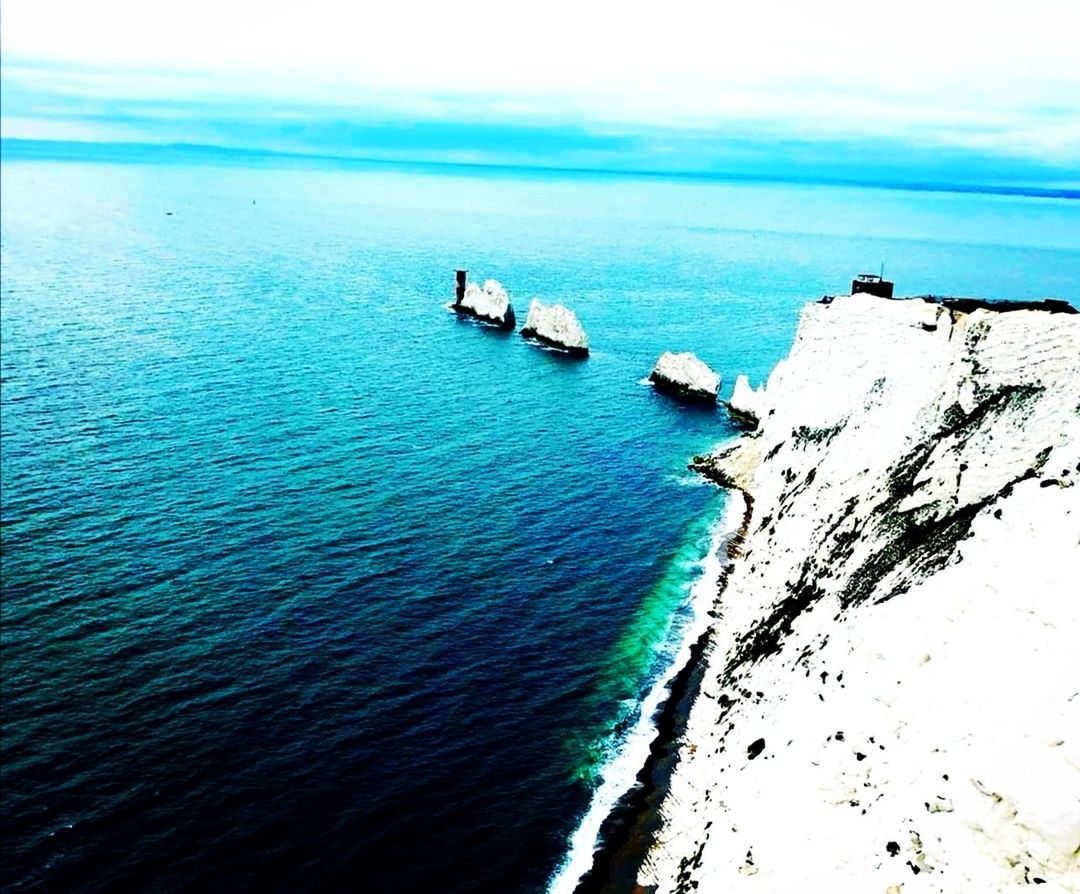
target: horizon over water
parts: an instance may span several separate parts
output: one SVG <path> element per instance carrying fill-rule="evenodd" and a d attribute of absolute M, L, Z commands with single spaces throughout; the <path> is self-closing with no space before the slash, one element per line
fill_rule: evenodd
<path fill-rule="evenodd" d="M 1066 199 L 522 170 L 483 171 L 331 163 L 222 165 L 146 152 L 104 160 L 21 157 L 6 144 L 0 169 L 0 473 L 2 878 L 4 890 L 341 890 L 519 892 L 545 890 L 560 867 L 588 865 L 592 824 L 632 780 L 651 736 L 651 712 L 707 608 L 731 504 L 685 469 L 688 458 L 735 434 L 723 412 L 676 404 L 641 383 L 662 350 L 692 350 L 723 375 L 725 395 L 740 371 L 758 385 L 789 348 L 802 305 L 884 265 L 898 292 L 1080 301 L 1080 203 Z M 457 266 L 506 286 L 521 320 L 532 295 L 572 306 L 589 335 L 593 355 L 579 362 L 448 313 Z"/>
<path fill-rule="evenodd" d="M 292 166 L 349 169 L 387 169 L 481 176 L 569 176 L 626 179 L 652 179 L 708 183 L 745 183 L 832 186 L 918 192 L 943 192 L 1067 199 L 1080 199 L 1080 182 L 1074 178 L 1048 179 L 1043 175 L 1027 179 L 1022 175 L 964 178 L 954 171 L 929 175 L 885 169 L 865 175 L 856 170 L 839 171 L 804 169 L 789 172 L 783 163 L 747 169 L 627 166 L 580 166 L 556 163 L 484 160 L 474 161 L 372 154 L 356 155 L 184 142 L 163 143 L 49 140 L 0 137 L 0 153 L 23 160 L 82 161 L 104 163 L 132 163 L 152 156 L 157 163 L 212 164 L 283 168 Z"/>

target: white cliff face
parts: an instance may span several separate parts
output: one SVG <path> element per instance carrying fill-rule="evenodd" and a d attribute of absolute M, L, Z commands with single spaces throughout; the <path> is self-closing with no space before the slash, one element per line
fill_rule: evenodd
<path fill-rule="evenodd" d="M 729 412 L 737 419 L 755 427 L 766 414 L 766 389 L 764 384 L 757 389 L 751 389 L 746 375 L 740 374 L 736 379 L 731 397 L 728 403 Z"/>
<path fill-rule="evenodd" d="M 587 353 L 589 348 L 587 336 L 573 311 L 560 304 L 546 305 L 534 298 L 531 302 L 525 325 L 521 331 L 523 336 L 535 338 L 547 344 L 581 354 Z"/>
<path fill-rule="evenodd" d="M 461 302 L 454 309 L 507 328 L 512 328 L 515 323 L 514 312 L 507 293 L 499 282 L 489 278 L 482 287 L 473 282 L 468 284 Z"/>
<path fill-rule="evenodd" d="M 720 598 L 702 686 L 691 708 L 654 842 L 638 872 L 638 882 L 661 892 L 697 891 L 992 892 L 1045 881 L 1044 891 L 1080 891 L 1080 688 L 1076 650 L 1080 638 L 1080 393 L 1080 316 L 1032 311 L 955 313 L 922 301 L 889 301 L 861 295 L 805 307 L 791 355 L 768 381 L 769 405 L 759 431 L 719 461 L 753 498 L 747 536 Z"/>
<path fill-rule="evenodd" d="M 664 352 L 658 360 L 650 376 L 650 380 L 660 389 L 673 392 L 688 397 L 715 401 L 720 383 L 720 376 L 712 370 L 691 352 L 680 353 Z"/>

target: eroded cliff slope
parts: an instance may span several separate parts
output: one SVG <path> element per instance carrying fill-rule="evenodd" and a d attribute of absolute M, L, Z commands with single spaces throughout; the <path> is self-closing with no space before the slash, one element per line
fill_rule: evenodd
<path fill-rule="evenodd" d="M 923 301 L 890 301 L 862 295 L 805 307 L 793 350 L 768 381 L 760 430 L 719 462 L 754 500 L 745 543 L 721 595 L 704 678 L 678 746 L 678 761 L 659 810 L 659 829 L 636 878 L 645 891 L 988 892 L 1044 882 L 1047 890 L 1080 890 L 1080 486 L 1080 331 L 1080 316 L 1033 311 L 963 313 Z"/>

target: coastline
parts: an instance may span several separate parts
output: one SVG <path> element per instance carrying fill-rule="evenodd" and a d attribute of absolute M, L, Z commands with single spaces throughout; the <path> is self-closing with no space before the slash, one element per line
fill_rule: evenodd
<path fill-rule="evenodd" d="M 344 887 L 359 874 L 381 889 L 501 891 L 544 887 L 615 749 L 636 723 L 643 697 L 675 658 L 690 613 L 685 601 L 726 496 L 684 466 L 729 432 L 722 415 L 677 405 L 636 384 L 661 346 L 693 346 L 758 384 L 790 346 L 801 303 L 829 288 L 837 257 L 872 244 L 917 290 L 1078 298 L 1080 253 L 1065 245 L 1080 209 L 844 193 L 630 184 L 455 180 L 362 172 L 228 170 L 149 163 L 105 167 L 52 163 L 4 165 L 6 379 L 4 480 L 12 549 L 5 567 L 5 619 L 24 634 L 4 663 L 13 687 L 11 746 L 35 758 L 10 764 L 11 830 L 5 880 L 56 889 L 69 880 L 145 879 L 155 872 L 154 850 L 122 848 L 150 827 L 193 888 L 226 884 Z M 591 367 L 467 319 L 437 314 L 452 295 L 445 272 L 462 260 L 532 291 L 572 296 L 604 342 Z M 779 215 L 777 203 L 812 202 L 813 215 Z M 167 799 L 127 797 L 158 781 Z M 68 780 L 68 800 L 52 799 L 50 780 Z M 551 227 L 533 199 L 569 225 Z M 191 701 L 192 679 L 208 690 Z M 356 833 L 370 816 L 377 833 Z"/>
<path fill-rule="evenodd" d="M 1080 551 L 1068 536 L 1077 527 L 1078 421 L 1066 395 L 1079 393 L 1077 318 L 1038 310 L 958 312 L 925 302 L 860 298 L 806 306 L 791 354 L 769 377 L 769 414 L 761 430 L 695 460 L 693 468 L 748 497 L 742 535 L 717 587 L 714 619 L 680 670 L 635 787 L 606 821 L 594 864 L 577 891 L 658 892 L 756 889 L 795 890 L 798 884 L 828 882 L 833 890 L 930 890 L 1004 890 L 1016 883 L 1050 884 L 1046 890 L 1073 890 L 1080 822 L 1067 819 L 1077 764 L 1066 733 L 1072 701 L 1053 671 L 1065 669 L 1080 619 L 1066 601 L 1066 582 L 1080 573 Z M 1032 705 L 1002 713 L 1000 692 L 1018 688 Z M 1025 652 L 1025 664 L 998 671 L 1002 648 Z M 762 519 L 750 530 L 752 499 Z M 898 369 L 889 356 L 907 358 Z"/>
<path fill-rule="evenodd" d="M 732 544 L 740 539 L 748 514 L 741 494 L 732 493 L 710 525 L 710 544 L 702 560 L 702 571 L 691 584 L 690 604 L 692 615 L 681 635 L 669 667 L 658 675 L 642 702 L 639 718 L 601 770 L 601 781 L 594 792 L 587 810 L 569 841 L 566 854 L 549 879 L 546 889 L 549 894 L 575 894 L 585 885 L 604 885 L 609 857 L 622 847 L 626 836 L 635 833 L 643 812 L 643 801 L 663 789 L 654 785 L 652 767 L 669 749 L 685 720 L 690 698 L 696 690 L 696 673 L 704 666 L 701 660 L 715 610 L 715 585 L 729 573 Z M 633 869 L 631 862 L 623 861 L 628 870 Z"/>
<path fill-rule="evenodd" d="M 591 867 L 578 881 L 574 894 L 592 894 L 633 889 L 637 870 L 646 853 L 660 821 L 658 809 L 666 794 L 675 762 L 678 758 L 678 741 L 685 730 L 690 710 L 707 668 L 706 656 L 714 637 L 714 627 L 710 623 L 689 647 L 689 654 L 671 679 L 666 697 L 654 719 L 655 735 L 649 746 L 649 753 L 631 788 L 621 796 L 600 827 Z M 749 494 L 733 489 L 731 498 L 741 497 L 743 508 L 741 524 L 728 538 L 724 548 L 727 560 L 715 581 L 715 604 L 706 614 L 714 618 L 729 576 L 745 541 L 753 511 L 753 501 Z"/>

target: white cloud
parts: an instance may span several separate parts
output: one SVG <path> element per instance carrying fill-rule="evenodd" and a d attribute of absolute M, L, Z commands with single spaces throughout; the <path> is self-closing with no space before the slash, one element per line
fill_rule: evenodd
<path fill-rule="evenodd" d="M 131 128 L 68 120 L 53 120 L 36 117 L 11 116 L 3 118 L 3 131 L 5 136 L 23 139 L 54 141 L 97 142 L 134 142 L 139 140 L 139 132 Z"/>
<path fill-rule="evenodd" d="M 988 139 L 1080 159 L 1080 140 L 1072 123 L 1080 118 L 1080 59 L 1073 38 L 1080 30 L 1080 5 L 1073 0 L 1030 0 L 1026 2 L 927 0 L 875 5 L 871 0 L 820 0 L 813 2 L 616 3 L 556 0 L 530 6 L 480 0 L 339 3 L 321 0 L 299 3 L 199 0 L 170 4 L 132 0 L 4 0 L 0 36 L 5 60 L 43 60 L 132 71 L 123 84 L 134 96 L 260 96 L 327 104 L 372 106 L 435 115 L 461 112 L 462 106 L 490 115 L 688 127 L 750 122 L 807 134 L 904 133 L 929 143 L 947 136 L 984 142 Z M 101 89 L 88 72 L 84 89 Z"/>

